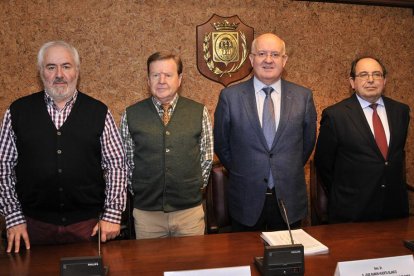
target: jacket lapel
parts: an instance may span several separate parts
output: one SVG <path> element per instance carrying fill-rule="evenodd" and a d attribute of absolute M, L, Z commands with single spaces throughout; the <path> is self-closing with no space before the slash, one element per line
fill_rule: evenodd
<path fill-rule="evenodd" d="M 383 158 L 382 154 L 378 147 L 373 133 L 372 132 L 364 113 L 358 100 L 355 94 L 350 97 L 348 102 L 346 106 L 350 109 L 347 113 L 351 121 L 354 126 L 356 131 L 358 131 L 363 138 L 369 141 L 369 143 L 374 151 L 376 151 L 379 156 Z"/>
<path fill-rule="evenodd" d="M 255 93 L 253 81 L 252 77 L 246 84 L 241 92 L 240 96 L 244 106 L 250 124 L 253 130 L 258 136 L 261 142 L 266 149 L 267 147 L 267 143 L 261 127 L 259 118 L 257 108 Z"/>
<path fill-rule="evenodd" d="M 387 117 L 390 135 L 390 138 L 388 150 L 388 156 L 390 156 L 390 152 L 393 152 L 394 148 L 395 141 L 399 139 L 396 138 L 401 136 L 400 135 L 401 126 L 400 124 L 401 120 L 396 113 L 396 109 L 392 107 L 393 103 L 387 98 L 383 96 L 384 105 L 386 110 Z"/>
<path fill-rule="evenodd" d="M 293 93 L 291 93 L 289 88 L 285 81 L 282 78 L 281 83 L 281 93 L 280 114 L 279 123 L 275 136 L 273 143 L 272 148 L 276 145 L 282 134 L 287 125 L 287 123 L 289 120 L 290 115 L 292 108 L 292 97 Z"/>

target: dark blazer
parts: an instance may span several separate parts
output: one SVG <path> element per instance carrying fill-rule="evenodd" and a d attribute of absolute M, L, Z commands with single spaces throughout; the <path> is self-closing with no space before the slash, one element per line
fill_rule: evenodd
<path fill-rule="evenodd" d="M 390 138 L 388 156 L 386 161 L 380 151 L 355 93 L 353 96 L 325 109 L 322 114 L 320 130 L 315 156 L 315 162 L 320 176 L 329 193 L 329 222 L 368 221 L 408 216 L 408 197 L 403 175 L 404 171 L 405 146 L 409 122 L 409 106 L 383 96 L 390 132 Z"/>
<path fill-rule="evenodd" d="M 264 205 L 270 167 L 274 178 L 277 197 L 284 200 L 291 224 L 305 217 L 307 212 L 307 197 L 306 186 L 303 168 L 313 150 L 316 138 L 316 113 L 311 90 L 283 80 L 281 86 L 281 108 L 279 125 L 271 149 L 268 148 L 260 123 L 257 109 L 253 82 L 253 78 L 245 82 L 226 88 L 221 92 L 215 114 L 214 128 L 215 150 L 220 160 L 229 172 L 229 211 L 233 219 L 247 226 L 253 226 L 260 216 Z"/>

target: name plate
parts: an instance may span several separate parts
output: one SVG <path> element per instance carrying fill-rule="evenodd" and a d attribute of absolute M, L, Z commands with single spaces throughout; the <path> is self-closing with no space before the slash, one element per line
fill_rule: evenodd
<path fill-rule="evenodd" d="M 402 256 L 392 257 L 372 259 L 342 262 L 338 262 L 335 272 L 334 276 L 345 276 L 349 275 L 362 276 L 384 276 L 382 275 L 391 276 L 414 276 L 414 260 L 413 255 L 406 255 Z"/>
<path fill-rule="evenodd" d="M 176 271 L 164 272 L 164 276 L 226 276 L 230 275 L 247 276 L 251 276 L 250 266 L 240 266 L 238 267 L 228 267 L 220 268 L 206 269 L 194 270 Z"/>

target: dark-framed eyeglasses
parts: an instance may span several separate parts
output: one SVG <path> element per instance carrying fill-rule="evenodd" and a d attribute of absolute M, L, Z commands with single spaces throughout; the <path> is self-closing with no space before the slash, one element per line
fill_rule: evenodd
<path fill-rule="evenodd" d="M 362 72 L 354 76 L 364 80 L 369 80 L 370 75 L 371 76 L 373 80 L 379 80 L 384 78 L 384 76 L 382 72 L 376 71 L 374 72 L 371 73 L 371 74 L 367 72 Z"/>

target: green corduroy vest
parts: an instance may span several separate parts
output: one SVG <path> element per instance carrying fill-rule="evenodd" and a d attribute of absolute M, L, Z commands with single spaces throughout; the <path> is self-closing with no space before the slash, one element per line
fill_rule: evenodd
<path fill-rule="evenodd" d="M 203 106 L 187 98 L 180 97 L 168 125 L 164 126 L 160 117 L 150 97 L 127 108 L 127 117 L 130 134 L 135 144 L 134 159 L 135 167 L 132 176 L 132 186 L 135 194 L 134 207 L 145 211 L 161 211 L 170 212 L 189 208 L 199 205 L 202 199 L 201 188 L 203 184 L 200 160 L 200 139 L 202 128 Z"/>

